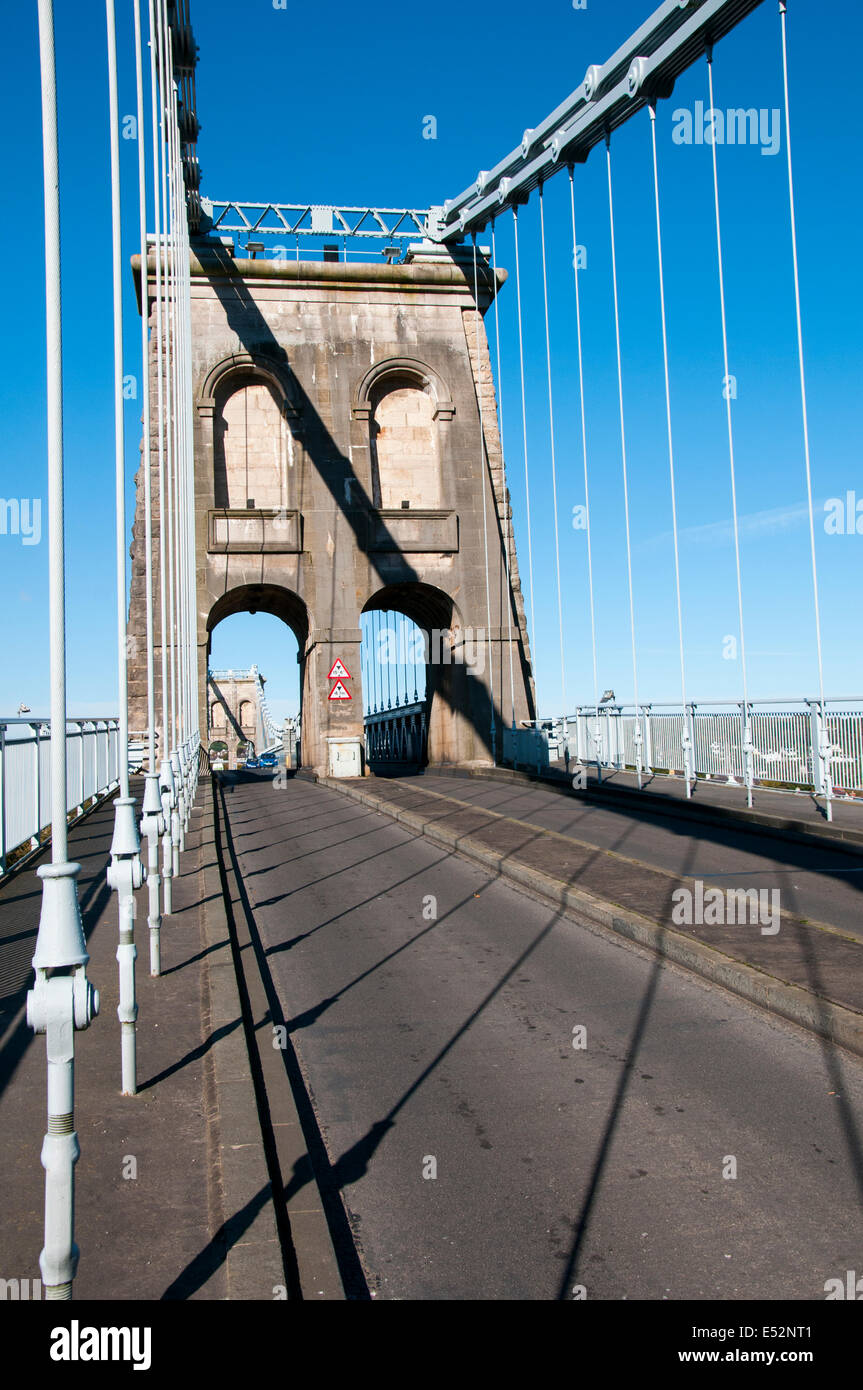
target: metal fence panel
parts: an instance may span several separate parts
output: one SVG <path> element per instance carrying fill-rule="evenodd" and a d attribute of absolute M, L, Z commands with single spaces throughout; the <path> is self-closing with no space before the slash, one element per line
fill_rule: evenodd
<path fill-rule="evenodd" d="M 34 731 L 28 738 L 7 742 L 4 747 L 4 773 L 5 793 L 6 839 L 7 851 L 35 836 L 38 827 L 35 803 L 37 743 Z"/>
<path fill-rule="evenodd" d="M 863 789 L 863 712 L 857 711 L 828 712 L 826 721 L 829 741 L 840 750 L 832 758 L 832 773 L 835 790 L 855 791 Z"/>
<path fill-rule="evenodd" d="M 753 774 L 755 782 L 809 790 L 820 789 L 820 774 L 813 742 L 813 703 L 789 701 L 787 708 L 750 708 L 750 723 L 753 746 Z M 567 739 L 570 757 L 609 768 L 636 766 L 635 713 L 632 706 L 595 709 L 580 707 L 575 715 L 567 717 Z M 694 705 L 689 720 L 692 734 L 694 770 L 698 777 L 744 782 L 743 709 L 709 710 Z M 831 762 L 834 789 L 839 793 L 863 793 L 863 709 L 828 709 L 826 718 L 827 736 L 835 750 Z M 641 707 L 643 766 L 683 775 L 683 739 L 685 720 L 683 711 Z M 515 743 L 504 734 L 504 761 L 513 762 L 511 748 L 518 747 L 518 761 L 526 762 L 523 743 Z M 562 718 L 553 721 L 555 734 L 551 747 L 563 753 Z"/>
<path fill-rule="evenodd" d="M 0 873 L 7 871 L 9 857 L 33 841 L 51 823 L 50 721 L 0 720 L 0 786 L 2 790 L 0 805 L 3 821 L 0 837 Z M 103 720 L 68 720 L 66 746 L 67 812 L 73 812 L 87 800 L 105 794 L 118 780 L 119 751 L 119 725 L 116 719 Z"/>

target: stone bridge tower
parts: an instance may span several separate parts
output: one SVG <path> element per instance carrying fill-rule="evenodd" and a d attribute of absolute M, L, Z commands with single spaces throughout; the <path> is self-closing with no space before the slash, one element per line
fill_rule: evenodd
<path fill-rule="evenodd" d="M 494 387 L 482 315 L 498 289 L 483 258 L 478 307 L 473 298 L 473 264 L 423 244 L 398 265 L 236 259 L 223 243 L 205 239 L 194 245 L 191 272 L 199 673 L 202 735 L 207 728 L 207 665 L 212 630 L 219 621 L 239 611 L 267 611 L 285 620 L 297 638 L 301 669 L 302 765 L 327 770 L 327 737 L 363 737 L 360 614 L 395 608 L 414 620 L 428 637 L 429 764 L 484 765 L 501 752 L 503 725 L 536 716 L 528 644 L 497 422 Z M 133 728 L 145 725 L 143 473 L 139 470 L 130 617 L 130 718 Z M 351 701 L 330 702 L 328 673 L 338 657 L 350 669 Z M 150 257 L 146 303 L 152 311 L 156 262 Z M 151 313 L 152 394 L 155 401 L 155 313 Z M 154 573 L 158 573 L 158 510 L 154 509 Z M 157 449 L 152 448 L 153 498 L 158 498 Z"/>
<path fill-rule="evenodd" d="M 263 681 L 256 668 L 249 671 L 233 670 L 210 670 L 208 674 L 208 723 L 202 734 L 211 745 L 215 742 L 223 742 L 227 745 L 229 766 L 236 766 L 238 747 L 249 743 L 259 753 L 267 742 L 263 711 L 259 697 L 259 680 Z"/>

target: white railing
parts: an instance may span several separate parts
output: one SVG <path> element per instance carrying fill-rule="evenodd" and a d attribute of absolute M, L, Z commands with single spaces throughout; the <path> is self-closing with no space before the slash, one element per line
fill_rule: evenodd
<path fill-rule="evenodd" d="M 635 727 L 640 726 L 642 765 L 645 772 L 684 776 L 684 731 L 688 729 L 692 742 L 692 768 L 696 777 L 745 785 L 747 772 L 743 741 L 747 710 L 724 702 L 708 701 L 676 706 L 654 703 L 640 705 L 638 711 L 631 705 L 578 705 L 574 714 L 542 720 L 516 730 L 504 730 L 504 762 L 541 769 L 569 755 L 570 762 L 598 765 L 603 769 L 634 770 L 636 765 Z M 826 700 L 823 724 L 819 700 L 750 701 L 747 711 L 752 748 L 751 775 L 753 785 L 773 786 L 781 790 L 825 791 L 823 766 L 817 750 L 827 742 L 831 748 L 829 764 L 833 796 L 863 795 L 863 697 Z"/>
<path fill-rule="evenodd" d="M 10 856 L 19 857 L 15 852 L 39 847 L 41 832 L 51 824 L 52 814 L 49 766 L 51 721 L 47 719 L 10 718 L 0 720 L 0 877 L 8 871 Z M 68 796 L 67 813 L 73 817 L 81 814 L 87 802 L 106 793 L 119 783 L 119 720 L 113 717 L 68 718 L 66 728 L 66 755 Z"/>

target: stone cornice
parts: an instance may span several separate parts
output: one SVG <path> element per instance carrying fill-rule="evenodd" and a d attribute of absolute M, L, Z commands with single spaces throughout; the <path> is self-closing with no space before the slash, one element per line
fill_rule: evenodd
<path fill-rule="evenodd" d="M 473 297 L 473 281 L 470 267 L 463 267 L 455 262 L 445 263 L 438 261 L 392 264 L 281 260 L 235 259 L 223 248 L 196 246 L 190 257 L 191 282 L 240 281 L 250 287 L 269 284 L 291 284 L 300 288 L 365 289 L 371 292 L 388 290 L 451 293 L 466 293 Z M 137 255 L 131 258 L 139 309 L 141 305 L 141 257 Z M 480 284 L 480 306 L 486 308 L 491 301 L 490 286 Z M 148 254 L 148 279 L 154 281 L 156 263 L 155 252 Z M 497 269 L 497 285 L 498 291 L 508 278 L 506 270 Z"/>

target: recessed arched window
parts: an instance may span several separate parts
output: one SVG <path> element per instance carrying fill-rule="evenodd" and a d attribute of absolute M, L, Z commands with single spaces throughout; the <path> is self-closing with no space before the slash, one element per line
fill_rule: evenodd
<path fill-rule="evenodd" d="M 257 509 L 280 509 L 288 506 L 287 429 L 281 402 L 271 383 L 250 376 L 244 379 L 232 376 L 217 395 L 214 425 L 214 498 L 216 507 L 247 509 L 250 503 Z"/>
<path fill-rule="evenodd" d="M 225 729 L 225 714 L 222 706 L 217 700 L 211 704 L 210 721 L 210 727 L 213 729 Z"/>
<path fill-rule="evenodd" d="M 401 509 L 406 502 L 410 508 L 440 509 L 442 505 L 441 473 L 435 398 L 415 378 L 406 374 L 388 374 L 370 392 L 370 436 L 374 501 L 381 510 Z"/>
<path fill-rule="evenodd" d="M 255 722 L 254 710 L 254 706 L 251 701 L 245 700 L 239 704 L 239 725 L 245 729 L 253 727 Z"/>

